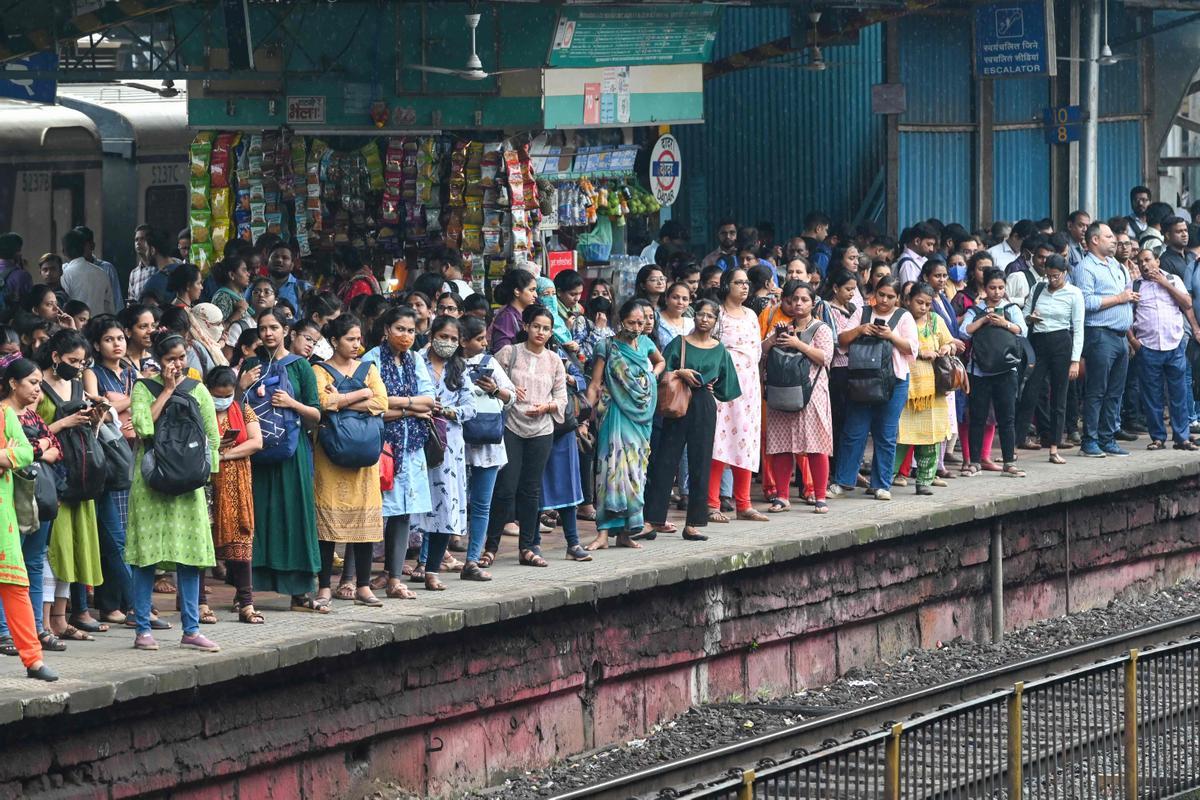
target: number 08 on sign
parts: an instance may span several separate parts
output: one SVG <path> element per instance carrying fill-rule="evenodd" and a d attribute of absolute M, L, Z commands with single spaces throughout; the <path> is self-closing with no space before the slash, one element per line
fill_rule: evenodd
<path fill-rule="evenodd" d="M 678 141 L 671 135 L 667 134 L 660 137 L 652 150 L 649 168 L 649 180 L 651 191 L 661 206 L 670 206 L 677 200 L 682 178 L 682 165 Z"/>

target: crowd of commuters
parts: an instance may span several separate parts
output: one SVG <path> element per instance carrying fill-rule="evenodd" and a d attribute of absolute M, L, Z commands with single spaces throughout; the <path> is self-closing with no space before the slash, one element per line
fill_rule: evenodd
<path fill-rule="evenodd" d="M 230 248 L 208 276 L 178 258 L 160 234 L 143 225 L 134 233 L 138 262 L 122 287 L 114 266 L 97 258 L 91 231 L 76 228 L 38 262 L 42 281 L 34 285 L 17 234 L 0 235 L 0 393 L 6 410 L 0 454 L 0 653 L 20 656 L 31 678 L 55 679 L 42 656 L 127 626 L 138 650 L 154 650 L 171 624 L 159 618 L 154 595 L 172 599 L 180 612 L 183 647 L 216 652 L 203 627 L 217 622 L 204 581 L 206 570 L 233 586 L 237 619 L 264 625 L 255 590 L 285 595 L 292 611 L 328 615 L 338 600 L 370 606 L 417 597 L 409 586 L 443 592 L 450 572 L 470 581 L 492 581 L 488 568 L 503 556 L 535 569 L 549 566 L 541 536 L 561 526 L 567 560 L 590 561 L 608 547 L 640 548 L 661 534 L 703 541 L 707 526 L 736 518 L 761 523 L 801 502 L 823 515 L 833 499 L 860 488 L 879 501 L 911 482 L 918 496 L 981 473 L 1023 478 L 1018 450 L 1044 451 L 1059 466 L 1068 450 L 1094 458 L 1128 456 L 1123 444 L 1148 434 L 1148 449 L 1196 450 L 1197 404 L 1193 383 L 1200 330 L 1193 306 L 1200 297 L 1197 227 L 1137 187 L 1129 216 L 1102 222 L 1075 211 L 1060 233 L 1050 220 L 1022 220 L 980 232 L 928 219 L 892 238 L 866 225 L 850 231 L 812 213 L 798 236 L 777 242 L 773 225 L 719 224 L 716 249 L 697 261 L 681 224 L 668 222 L 645 250 L 633 297 L 614 297 L 612 284 L 567 269 L 548 279 L 529 261 L 512 267 L 481 296 L 465 281 L 458 253 L 441 249 L 403 291 L 389 295 L 353 249 L 340 248 L 316 271 L 275 236 Z M 579 521 L 595 521 L 595 538 L 581 539 Z M 672 503 L 685 515 L 678 526 L 667 518 Z"/>

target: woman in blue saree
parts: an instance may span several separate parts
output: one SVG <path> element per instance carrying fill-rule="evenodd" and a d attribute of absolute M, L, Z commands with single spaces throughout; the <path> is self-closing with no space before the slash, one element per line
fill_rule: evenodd
<path fill-rule="evenodd" d="M 596 446 L 597 487 L 595 496 L 597 536 L 587 550 L 607 549 L 609 533 L 616 531 L 616 547 L 641 548 L 630 536 L 641 532 L 643 525 L 643 501 L 649 457 L 652 426 L 657 400 L 657 382 L 665 363 L 651 340 L 645 334 L 654 325 L 639 300 L 629 300 L 619 310 L 619 328 L 616 335 L 599 343 L 595 352 L 592 380 L 588 390 L 588 399 L 601 419 Z"/>

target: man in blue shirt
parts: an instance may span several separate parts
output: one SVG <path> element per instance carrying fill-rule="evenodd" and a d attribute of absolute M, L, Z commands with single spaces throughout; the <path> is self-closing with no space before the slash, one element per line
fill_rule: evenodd
<path fill-rule="evenodd" d="M 1120 421 L 1120 412 L 1128 368 L 1128 350 L 1126 335 L 1133 322 L 1133 307 L 1138 299 L 1125 270 L 1115 259 L 1116 239 L 1109 225 L 1097 222 L 1087 226 L 1083 240 L 1088 250 L 1074 270 L 1074 282 L 1084 294 L 1085 328 L 1083 355 L 1085 366 L 1085 382 L 1082 402 L 1084 429 L 1080 454 L 1088 457 L 1127 456 L 1128 452 L 1117 444 L 1115 437 Z"/>
<path fill-rule="evenodd" d="M 288 244 L 278 241 L 272 245 L 268 255 L 268 272 L 278 300 L 286 300 L 296 310 L 298 317 L 303 314 L 302 298 L 313 288 L 310 283 L 296 278 L 292 273 L 294 268 L 293 254 Z M 247 290 L 247 300 L 250 294 Z"/>
<path fill-rule="evenodd" d="M 1068 216 L 1067 232 L 1071 240 L 1067 256 L 1069 267 L 1073 271 L 1086 255 L 1087 244 L 1085 234 L 1092 222 L 1090 215 L 1084 210 L 1075 210 Z"/>

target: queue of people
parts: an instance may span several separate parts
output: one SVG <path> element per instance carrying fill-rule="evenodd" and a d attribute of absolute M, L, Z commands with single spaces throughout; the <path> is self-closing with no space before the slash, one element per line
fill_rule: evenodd
<path fill-rule="evenodd" d="M 105 310 L 72 306 L 71 280 L 55 282 L 53 253 L 42 259 L 45 283 L 11 289 L 9 326 L 0 327 L 0 391 L 6 414 L 0 457 L 0 653 L 20 656 L 31 678 L 56 679 L 43 656 L 128 627 L 135 649 L 152 652 L 171 628 L 157 607 L 171 597 L 180 613 L 181 647 L 216 653 L 205 573 L 231 584 L 240 623 L 267 624 L 255 592 L 283 594 L 292 612 L 329 615 L 338 600 L 373 607 L 449 589 L 449 577 L 487 583 L 499 558 L 537 569 L 551 566 L 542 536 L 561 526 L 567 560 L 587 563 L 610 547 L 639 549 L 662 534 L 699 542 L 732 518 L 760 524 L 801 504 L 825 515 L 857 488 L 883 502 L 910 482 L 922 497 L 958 478 L 1025 476 L 1022 451 L 1046 450 L 1050 464 L 1064 465 L 1064 450 L 1095 458 L 1128 456 L 1121 443 L 1137 439 L 1122 411 L 1136 405 L 1153 449 L 1198 450 L 1189 342 L 1200 339 L 1193 303 L 1200 276 L 1185 220 L 1158 218 L 1163 247 L 1133 249 L 1123 220 L 1080 223 L 1077 213 L 1062 235 L 1046 222 L 1018 221 L 997 242 L 938 221 L 918 222 L 896 240 L 868 231 L 835 230 L 823 215 L 809 215 L 804 235 L 776 244 L 754 230 L 723 223 L 718 249 L 697 264 L 680 236 L 665 236 L 636 277 L 633 297 L 616 297 L 611 283 L 568 270 L 543 278 L 537 263 L 520 262 L 490 286 L 491 302 L 464 283 L 456 254 L 444 252 L 403 291 L 389 296 L 352 249 L 337 250 L 319 281 L 300 278 L 290 248 L 278 239 L 231 250 L 206 280 L 194 266 L 161 256 L 154 231 L 140 228 L 126 307 L 110 310 L 106 270 L 82 274 Z M 90 265 L 78 234 L 66 242 L 74 275 Z M 581 536 L 580 521 L 595 522 L 595 537 Z M 668 519 L 671 504 L 685 513 L 680 526 Z"/>

